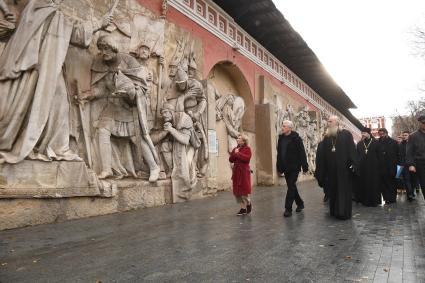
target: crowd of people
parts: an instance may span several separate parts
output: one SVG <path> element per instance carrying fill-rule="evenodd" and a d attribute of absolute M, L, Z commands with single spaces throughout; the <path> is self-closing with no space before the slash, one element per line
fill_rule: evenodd
<path fill-rule="evenodd" d="M 385 206 L 397 202 L 397 190 L 401 188 L 406 191 L 408 201 L 414 201 L 416 192 L 421 188 L 423 197 L 425 189 L 425 115 L 418 117 L 418 130 L 412 133 L 404 131 L 398 141 L 390 137 L 385 127 L 378 130 L 379 139 L 372 136 L 370 128 L 363 128 L 361 132 L 361 140 L 356 144 L 350 131 L 340 128 L 338 116 L 330 116 L 327 123 L 327 130 L 317 148 L 315 177 L 319 185 L 324 191 L 324 201 L 329 203 L 330 215 L 343 220 L 352 218 L 352 202 L 360 203 L 366 206 L 373 207 L 381 205 L 383 199 Z M 304 202 L 300 195 L 296 184 L 301 171 L 305 174 L 309 170 L 303 141 L 298 133 L 293 130 L 293 121 L 283 121 L 277 145 L 277 172 L 286 179 L 287 189 L 284 214 L 285 218 L 291 216 L 294 201 L 296 205 L 296 212 L 301 212 L 304 208 Z M 231 153 L 229 160 L 232 164 L 233 172 L 233 193 L 241 207 L 237 215 L 249 214 L 253 208 L 249 197 L 251 193 L 251 179 L 249 165 L 251 154 L 247 137 L 242 135 L 238 137 L 238 145 Z"/>

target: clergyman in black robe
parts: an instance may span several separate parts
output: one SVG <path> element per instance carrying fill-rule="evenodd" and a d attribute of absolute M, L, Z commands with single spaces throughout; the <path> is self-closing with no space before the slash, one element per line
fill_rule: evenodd
<path fill-rule="evenodd" d="M 379 162 L 380 182 L 381 192 L 384 200 L 386 204 L 395 203 L 397 195 L 397 184 L 396 175 L 397 171 L 398 151 L 398 145 L 395 140 L 388 136 L 388 131 L 384 128 L 378 129 L 379 139 Z"/>
<path fill-rule="evenodd" d="M 323 166 L 324 158 L 323 141 L 322 139 L 317 146 L 316 155 L 316 168 L 314 174 L 314 176 L 318 182 L 319 187 L 323 188 L 324 196 L 323 201 L 326 202 L 329 200 L 329 190 L 327 185 L 326 178 L 323 176 L 324 172 L 323 173 L 324 165 Z"/>
<path fill-rule="evenodd" d="M 357 200 L 366 206 L 374 207 L 381 204 L 381 196 L 379 182 L 380 178 L 379 171 L 379 164 L 378 160 L 379 154 L 379 146 L 378 142 L 371 134 L 370 128 L 364 128 L 362 131 L 362 140 L 358 142 L 357 147 L 358 167 L 356 183 Z"/>
<path fill-rule="evenodd" d="M 339 121 L 337 116 L 331 116 L 328 120 L 328 127 L 326 136 L 323 141 L 323 172 L 320 176 L 318 182 L 323 184 L 325 179 L 329 190 L 329 197 L 330 215 L 343 220 L 352 218 L 352 193 L 354 180 L 353 179 L 357 164 L 357 158 L 355 145 L 352 134 L 347 130 L 339 128 Z"/>

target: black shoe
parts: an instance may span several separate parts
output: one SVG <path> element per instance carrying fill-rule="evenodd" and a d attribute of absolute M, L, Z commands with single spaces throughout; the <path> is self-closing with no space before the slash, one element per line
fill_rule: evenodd
<path fill-rule="evenodd" d="M 246 213 L 249 214 L 251 213 L 252 209 L 252 204 L 251 201 L 248 205 L 247 203 L 247 208 Z"/>
<path fill-rule="evenodd" d="M 247 210 L 242 208 L 241 208 L 239 212 L 238 211 L 237 216 L 247 215 L 245 214 L 247 214 Z"/>
<path fill-rule="evenodd" d="M 323 202 L 328 202 L 329 198 L 326 194 L 323 199 Z"/>
<path fill-rule="evenodd" d="M 297 212 L 301 212 L 304 208 L 304 204 L 300 204 L 302 205 L 297 206 L 296 211 Z"/>
<path fill-rule="evenodd" d="M 283 215 L 284 217 L 288 217 L 292 216 L 292 211 L 286 210 Z"/>

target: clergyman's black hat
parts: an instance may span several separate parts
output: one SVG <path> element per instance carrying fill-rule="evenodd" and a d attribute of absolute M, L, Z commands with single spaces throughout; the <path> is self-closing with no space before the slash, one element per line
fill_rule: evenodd
<path fill-rule="evenodd" d="M 362 132 L 367 132 L 365 133 L 371 134 L 371 129 L 367 127 L 363 127 Z"/>

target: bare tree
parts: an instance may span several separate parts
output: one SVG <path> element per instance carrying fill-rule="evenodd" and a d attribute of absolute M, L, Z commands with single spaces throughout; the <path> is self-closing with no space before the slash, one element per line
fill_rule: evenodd
<path fill-rule="evenodd" d="M 417 129 L 417 118 L 421 115 L 425 115 L 425 97 L 423 97 L 418 100 L 414 101 L 408 101 L 406 105 L 407 115 L 401 115 L 397 113 L 391 117 L 393 122 L 392 131 L 395 136 L 399 135 L 403 131 L 407 131 L 412 132 Z"/>

